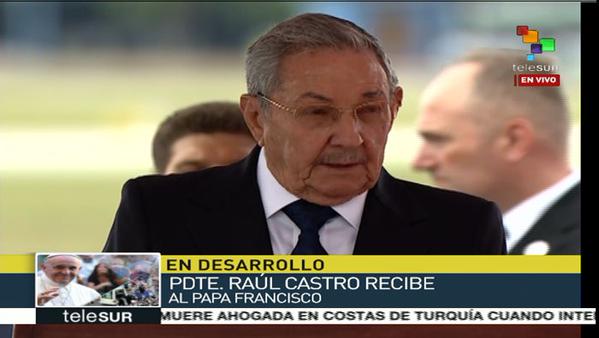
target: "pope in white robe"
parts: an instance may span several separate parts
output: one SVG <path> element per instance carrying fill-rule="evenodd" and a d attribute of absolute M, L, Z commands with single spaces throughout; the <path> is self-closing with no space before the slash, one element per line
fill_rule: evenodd
<path fill-rule="evenodd" d="M 75 255 L 63 254 L 49 255 L 42 265 L 42 272 L 40 276 L 36 278 L 36 285 L 37 305 L 42 306 L 60 307 L 67 306 L 83 306 L 100 298 L 101 296 L 98 292 L 91 288 L 77 283 L 77 277 L 81 268 L 81 259 Z"/>

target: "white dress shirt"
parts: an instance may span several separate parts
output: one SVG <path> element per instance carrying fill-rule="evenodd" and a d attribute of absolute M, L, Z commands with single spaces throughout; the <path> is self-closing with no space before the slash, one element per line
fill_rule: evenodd
<path fill-rule="evenodd" d="M 504 226 L 509 236 L 507 239 L 507 249 L 509 251 L 516 245 L 555 202 L 580 181 L 580 173 L 577 171 L 572 171 L 570 174 L 551 186 L 521 202 L 504 214 L 503 219 Z"/>
<path fill-rule="evenodd" d="M 257 173 L 257 179 L 274 254 L 290 254 L 296 245 L 301 231 L 281 209 L 300 198 L 287 191 L 275 178 L 267 167 L 265 153 L 261 148 L 258 162 Z M 339 215 L 327 221 L 319 231 L 320 241 L 325 250 L 330 254 L 352 254 L 355 244 L 359 228 L 367 193 L 366 191 L 348 201 L 332 207 Z"/>

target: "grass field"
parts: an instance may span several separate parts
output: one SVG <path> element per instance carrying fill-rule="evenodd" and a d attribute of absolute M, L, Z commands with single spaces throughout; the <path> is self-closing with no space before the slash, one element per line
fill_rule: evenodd
<path fill-rule="evenodd" d="M 95 53 L 30 58 L 17 56 L 0 58 L 0 253 L 24 253 L 38 251 L 96 251 L 102 248 L 120 198 L 120 188 L 128 178 L 149 173 L 151 166 L 149 147 L 154 128 L 164 117 L 175 109 L 197 102 L 219 99 L 236 100 L 245 87 L 240 55 L 216 56 L 194 55 L 129 55 L 123 58 Z M 409 170 L 409 162 L 418 147 L 418 138 L 414 131 L 418 97 L 426 78 L 414 75 L 414 71 L 399 71 L 405 90 L 405 101 L 388 144 L 386 166 L 395 176 L 427 183 L 428 177 Z M 578 86 L 567 87 L 575 123 L 580 120 Z M 575 163 L 580 163 L 580 143 L 573 144 Z"/>
<path fill-rule="evenodd" d="M 0 183 L 1 208 L 0 219 L 0 246 L 2 253 L 25 253 L 39 251 L 96 251 L 101 249 L 119 201 L 121 185 L 129 175 L 123 175 L 87 177 L 83 175 L 57 175 L 45 176 L 13 177 L 5 175 Z"/>

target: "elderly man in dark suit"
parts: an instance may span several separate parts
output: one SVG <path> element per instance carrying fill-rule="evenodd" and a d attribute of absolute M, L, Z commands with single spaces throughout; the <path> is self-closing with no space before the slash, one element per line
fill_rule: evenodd
<path fill-rule="evenodd" d="M 503 219 L 506 229 L 508 251 L 513 254 L 580 254 L 580 176 L 568 163 L 568 142 L 570 119 L 566 101 L 560 87 L 514 87 L 514 76 L 519 73 L 554 73 L 557 68 L 549 59 L 538 56 L 532 61 L 527 61 L 525 53 L 519 50 L 489 50 L 475 51 L 447 67 L 432 81 L 423 94 L 419 127 L 424 143 L 414 163 L 417 168 L 429 171 L 439 186 L 479 196 L 496 202 L 504 214 Z"/>
<path fill-rule="evenodd" d="M 258 145 L 247 158 L 235 164 L 181 175 L 139 177 L 126 183 L 114 223 L 105 247 L 106 251 L 157 251 L 169 254 L 501 254 L 506 252 L 500 213 L 493 203 L 465 194 L 437 189 L 392 178 L 382 167 L 387 137 L 402 100 L 402 92 L 388 58 L 376 38 L 349 21 L 322 14 L 304 14 L 282 22 L 263 35 L 248 49 L 246 63 L 248 93 L 241 96 L 240 105 L 246 122 Z"/>

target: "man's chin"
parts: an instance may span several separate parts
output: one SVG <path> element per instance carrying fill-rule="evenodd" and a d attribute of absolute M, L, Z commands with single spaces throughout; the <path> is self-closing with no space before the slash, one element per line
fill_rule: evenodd
<path fill-rule="evenodd" d="M 349 175 L 363 175 L 365 171 L 365 165 L 362 163 L 358 163 L 354 164 L 340 164 L 336 165 L 332 164 L 322 164 L 318 165 L 316 170 L 319 174 L 328 176 Z"/>
<path fill-rule="evenodd" d="M 53 281 L 61 286 L 65 286 L 69 284 L 72 280 L 54 280 L 56 281 Z"/>
<path fill-rule="evenodd" d="M 330 181 L 320 186 L 313 186 L 313 188 L 307 199 L 315 203 L 325 205 L 337 205 L 348 201 L 367 190 L 368 188 L 365 181 L 363 184 L 357 184 L 360 182 L 338 182 Z"/>

